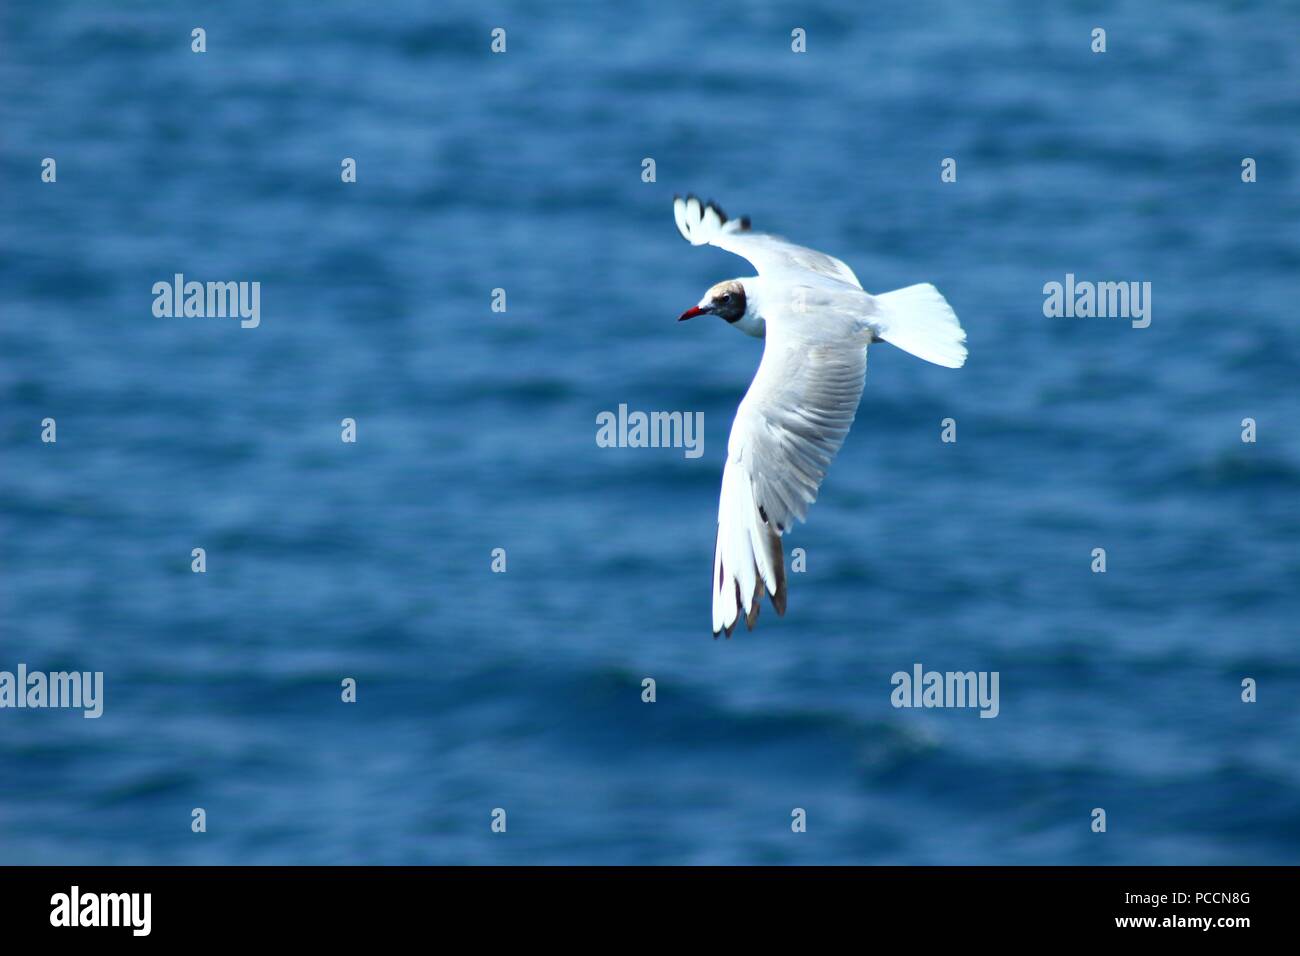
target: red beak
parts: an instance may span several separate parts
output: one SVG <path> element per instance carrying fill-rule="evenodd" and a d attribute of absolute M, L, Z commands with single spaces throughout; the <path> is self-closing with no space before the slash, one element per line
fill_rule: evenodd
<path fill-rule="evenodd" d="M 705 310 L 698 307 L 692 307 L 680 315 L 678 321 L 684 321 L 705 313 Z"/>

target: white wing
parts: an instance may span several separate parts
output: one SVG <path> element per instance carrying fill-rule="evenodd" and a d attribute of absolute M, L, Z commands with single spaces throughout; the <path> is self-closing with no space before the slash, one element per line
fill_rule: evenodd
<path fill-rule="evenodd" d="M 771 235 L 750 233 L 748 219 L 729 220 L 717 205 L 690 195 L 673 200 L 678 231 L 693 245 L 710 244 L 748 259 L 761 277 L 744 281 L 752 305 L 761 293 L 761 313 L 767 328 L 763 360 L 733 422 L 722 480 L 712 585 L 713 631 L 731 633 L 741 615 L 752 629 L 766 588 L 779 615 L 786 607 L 786 582 L 780 538 L 796 520 L 803 520 L 854 419 L 864 386 L 867 345 L 882 339 L 927 361 L 956 369 L 966 361 L 965 333 L 946 299 L 930 284 L 919 284 L 878 296 L 867 295 L 849 266 L 836 258 Z"/>
<path fill-rule="evenodd" d="M 693 245 L 709 244 L 745 258 L 763 275 L 794 270 L 804 270 L 842 282 L 859 289 L 863 288 L 852 270 L 842 261 L 825 253 L 795 244 L 775 235 L 749 232 L 750 223 L 747 217 L 729 221 L 721 208 L 711 201 L 703 203 L 694 195 L 674 198 L 674 214 L 680 233 Z"/>
<path fill-rule="evenodd" d="M 781 536 L 796 520 L 803 520 L 852 424 L 864 386 L 867 347 L 872 333 L 859 319 L 836 309 L 829 298 L 811 302 L 815 314 L 769 316 L 763 357 L 755 377 L 738 410 L 731 431 L 721 489 L 713 579 L 713 632 L 730 634 L 742 612 L 750 629 L 757 618 L 763 589 L 767 590 L 778 613 L 783 615 L 787 598 Z"/>

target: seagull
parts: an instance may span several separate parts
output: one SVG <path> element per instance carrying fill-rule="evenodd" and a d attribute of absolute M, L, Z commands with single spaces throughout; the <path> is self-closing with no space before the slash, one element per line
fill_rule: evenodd
<path fill-rule="evenodd" d="M 932 284 L 918 284 L 874 296 L 866 292 L 852 270 L 840 259 L 769 234 L 751 232 L 749 218 L 729 219 L 718 205 L 690 196 L 674 198 L 674 214 L 680 234 L 693 245 L 713 245 L 746 259 L 760 274 L 723 281 L 710 288 L 698 304 L 681 313 L 679 322 L 707 314 L 716 315 L 745 334 L 766 340 L 761 363 L 732 423 L 721 484 L 712 583 L 712 629 L 729 637 L 741 616 L 752 631 L 765 589 L 778 615 L 784 615 L 788 595 L 781 537 L 805 516 L 853 422 L 864 387 L 867 349 L 872 342 L 885 341 L 930 363 L 959 369 L 966 361 L 965 333 L 951 307 Z"/>

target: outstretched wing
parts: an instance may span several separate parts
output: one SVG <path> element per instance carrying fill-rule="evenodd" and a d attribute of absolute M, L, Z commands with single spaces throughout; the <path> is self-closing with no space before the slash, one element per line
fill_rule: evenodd
<path fill-rule="evenodd" d="M 848 319 L 841 321 L 832 313 L 819 322 L 815 336 L 796 322 L 769 322 L 764 354 L 757 373 L 738 410 L 731 431 L 721 487 L 713 578 L 713 632 L 730 634 L 742 612 L 750 629 L 758 616 L 763 589 L 767 590 L 779 615 L 784 613 L 786 602 L 785 571 L 780 537 L 798 520 L 804 520 L 829 467 L 853 423 L 864 386 L 869 332 Z"/>
<path fill-rule="evenodd" d="M 674 213 L 679 232 L 693 245 L 709 244 L 745 258 L 763 275 L 803 270 L 834 279 L 856 288 L 863 288 L 854 273 L 844 262 L 830 255 L 792 243 L 778 236 L 751 232 L 748 217 L 730 220 L 713 201 L 703 202 L 693 195 L 674 197 Z"/>

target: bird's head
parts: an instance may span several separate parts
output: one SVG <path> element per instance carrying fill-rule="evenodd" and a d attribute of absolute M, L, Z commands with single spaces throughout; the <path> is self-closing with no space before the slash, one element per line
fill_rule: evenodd
<path fill-rule="evenodd" d="M 743 318 L 747 309 L 747 300 L 745 288 L 739 279 L 732 279 L 717 284 L 710 288 L 698 304 L 679 315 L 679 322 L 704 314 L 716 314 L 733 325 Z"/>

